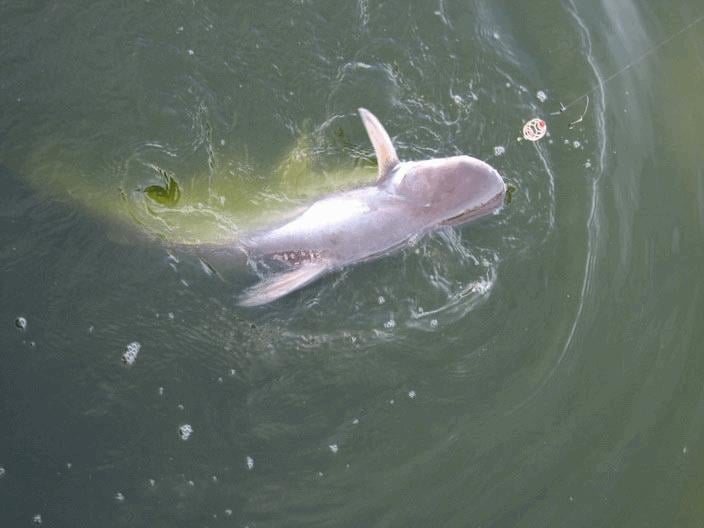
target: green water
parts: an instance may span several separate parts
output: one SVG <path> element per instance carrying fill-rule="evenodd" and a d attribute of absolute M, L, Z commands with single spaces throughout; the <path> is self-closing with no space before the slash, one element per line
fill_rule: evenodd
<path fill-rule="evenodd" d="M 58 526 L 241 527 L 350 526 L 536 527 L 553 526 L 704 526 L 704 138 L 704 12 L 698 0 L 565 2 L 259 0 L 232 2 L 0 2 L 0 526 Z M 277 303 L 256 309 L 238 308 L 235 296 L 257 279 L 247 267 L 235 267 L 220 279 L 172 244 L 235 240 L 240 233 L 294 211 L 317 196 L 374 180 L 373 153 L 355 112 L 366 106 L 384 122 L 404 160 L 466 153 L 491 162 L 515 189 L 511 202 L 495 216 L 425 238 L 397 254 L 336 273 Z M 546 119 L 550 135 L 535 143 L 519 140 L 523 123 L 535 116 Z M 134 365 L 124 366 L 121 357 L 134 340 L 142 344 Z M 184 441 L 178 429 L 188 423 L 193 433 Z"/>

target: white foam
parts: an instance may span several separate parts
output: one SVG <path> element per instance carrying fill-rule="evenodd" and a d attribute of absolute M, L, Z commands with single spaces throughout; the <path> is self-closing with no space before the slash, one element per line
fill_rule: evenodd
<path fill-rule="evenodd" d="M 483 294 L 490 290 L 491 286 L 492 286 L 492 282 L 486 279 L 474 282 L 471 287 L 471 291 L 476 293 Z"/>

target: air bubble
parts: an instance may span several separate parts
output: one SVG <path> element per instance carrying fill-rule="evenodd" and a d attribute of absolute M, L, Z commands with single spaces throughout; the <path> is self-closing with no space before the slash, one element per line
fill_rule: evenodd
<path fill-rule="evenodd" d="M 181 439 L 181 440 L 186 441 L 190 438 L 193 432 L 193 427 L 189 424 L 184 424 L 179 427 L 179 435 Z"/>
<path fill-rule="evenodd" d="M 130 366 L 134 364 L 141 348 L 141 344 L 135 341 L 127 345 L 127 350 L 123 353 L 122 358 L 123 363 Z"/>

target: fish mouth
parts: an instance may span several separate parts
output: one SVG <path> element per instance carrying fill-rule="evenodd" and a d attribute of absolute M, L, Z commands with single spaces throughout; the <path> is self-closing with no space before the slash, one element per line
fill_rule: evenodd
<path fill-rule="evenodd" d="M 446 226 L 459 225 L 491 213 L 499 209 L 503 205 L 506 189 L 505 184 L 503 189 L 489 200 L 476 207 L 474 207 L 459 214 L 442 221 L 440 225 Z"/>

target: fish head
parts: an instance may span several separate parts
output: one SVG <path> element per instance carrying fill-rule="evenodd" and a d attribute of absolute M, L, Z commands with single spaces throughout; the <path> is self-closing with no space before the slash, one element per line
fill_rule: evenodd
<path fill-rule="evenodd" d="M 419 207 L 432 224 L 449 225 L 458 225 L 494 212 L 503 205 L 506 191 L 506 184 L 500 175 L 491 165 L 469 156 L 456 156 L 447 158 L 403 163 L 399 164 L 389 179 L 388 184 L 391 190 Z"/>

